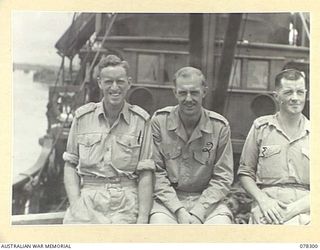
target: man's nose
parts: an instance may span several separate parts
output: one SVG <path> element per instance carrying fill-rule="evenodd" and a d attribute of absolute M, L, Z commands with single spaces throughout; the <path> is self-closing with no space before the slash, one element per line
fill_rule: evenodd
<path fill-rule="evenodd" d="M 188 92 L 185 100 L 188 101 L 192 101 L 192 98 L 190 92 Z"/>
<path fill-rule="evenodd" d="M 111 86 L 112 89 L 117 89 L 118 87 L 117 81 L 115 80 L 114 80 Z"/>
<path fill-rule="evenodd" d="M 298 95 L 296 91 L 295 90 L 292 94 L 291 99 L 293 100 L 297 100 L 298 99 Z"/>

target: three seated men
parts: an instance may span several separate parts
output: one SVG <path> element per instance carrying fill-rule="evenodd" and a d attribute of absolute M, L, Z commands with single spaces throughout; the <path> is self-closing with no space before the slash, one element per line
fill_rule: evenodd
<path fill-rule="evenodd" d="M 101 103 L 90 103 L 77 109 L 69 135 L 67 149 L 64 154 L 65 166 L 65 185 L 70 205 L 63 223 L 93 223 L 108 224 L 112 223 L 193 224 L 231 224 L 234 216 L 223 201 L 228 193 L 233 182 L 233 158 L 230 128 L 228 122 L 223 116 L 203 108 L 202 102 L 207 92 L 207 83 L 201 71 L 192 67 L 184 67 L 177 71 L 174 78 L 174 94 L 178 102 L 178 106 L 166 107 L 155 112 L 152 118 L 140 107 L 128 104 L 124 99 L 132 81 L 128 74 L 128 64 L 115 56 L 108 56 L 99 63 L 98 83 L 104 97 Z M 252 212 L 251 223 L 278 224 L 288 223 L 305 224 L 309 223 L 309 161 L 308 146 L 310 129 L 308 120 L 302 114 L 306 95 L 305 80 L 301 72 L 294 70 L 280 72 L 276 79 L 276 97 L 280 110 L 276 115 L 257 118 L 250 131 L 243 150 L 238 174 L 243 187 L 255 200 Z"/>

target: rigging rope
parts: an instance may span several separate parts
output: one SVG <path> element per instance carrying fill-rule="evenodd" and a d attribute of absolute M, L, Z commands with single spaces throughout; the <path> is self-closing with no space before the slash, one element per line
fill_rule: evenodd
<path fill-rule="evenodd" d="M 88 71 L 91 75 L 92 70 L 95 65 L 95 63 L 100 53 L 101 49 L 103 46 L 110 32 L 114 22 L 117 16 L 117 14 L 115 13 L 111 15 L 113 16 L 112 17 L 108 27 L 103 38 L 101 43 L 101 47 L 99 47 L 92 62 Z M 86 80 L 85 78 L 80 86 L 80 91 L 82 91 L 86 82 Z"/>
<path fill-rule="evenodd" d="M 303 13 L 299 12 L 299 16 L 301 19 L 302 23 L 307 35 L 309 42 L 310 40 L 310 34 L 309 29 L 304 16 L 303 17 Z"/>

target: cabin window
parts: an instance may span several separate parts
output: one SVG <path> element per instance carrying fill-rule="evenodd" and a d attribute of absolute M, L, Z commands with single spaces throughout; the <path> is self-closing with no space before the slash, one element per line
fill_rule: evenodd
<path fill-rule="evenodd" d="M 155 83 L 159 81 L 159 64 L 160 64 L 158 55 L 146 54 L 139 54 L 138 59 L 138 72 L 137 76 L 138 78 L 138 82 L 140 82 Z"/>
<path fill-rule="evenodd" d="M 253 89 L 267 89 L 268 87 L 269 66 L 269 62 L 264 60 L 249 60 L 248 63 L 248 70 L 247 87 Z"/>
<path fill-rule="evenodd" d="M 241 59 L 235 59 L 233 62 L 233 63 L 229 80 L 229 88 L 240 88 L 241 86 Z"/>
<path fill-rule="evenodd" d="M 163 77 L 165 84 L 171 84 L 173 81 L 173 79 L 175 72 L 179 69 L 183 67 L 188 66 L 188 57 L 187 55 L 173 54 L 165 54 L 165 57 Z"/>

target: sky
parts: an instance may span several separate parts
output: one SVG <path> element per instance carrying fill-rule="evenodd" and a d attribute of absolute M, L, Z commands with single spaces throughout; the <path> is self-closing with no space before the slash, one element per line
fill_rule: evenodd
<path fill-rule="evenodd" d="M 55 65 L 59 66 L 61 62 L 61 57 L 55 52 L 57 51 L 54 46 L 57 41 L 71 24 L 73 16 L 73 12 L 59 12 L 21 11 L 14 11 L 12 14 L 12 38 L 13 62 L 18 63 L 29 63 L 36 64 Z"/>

